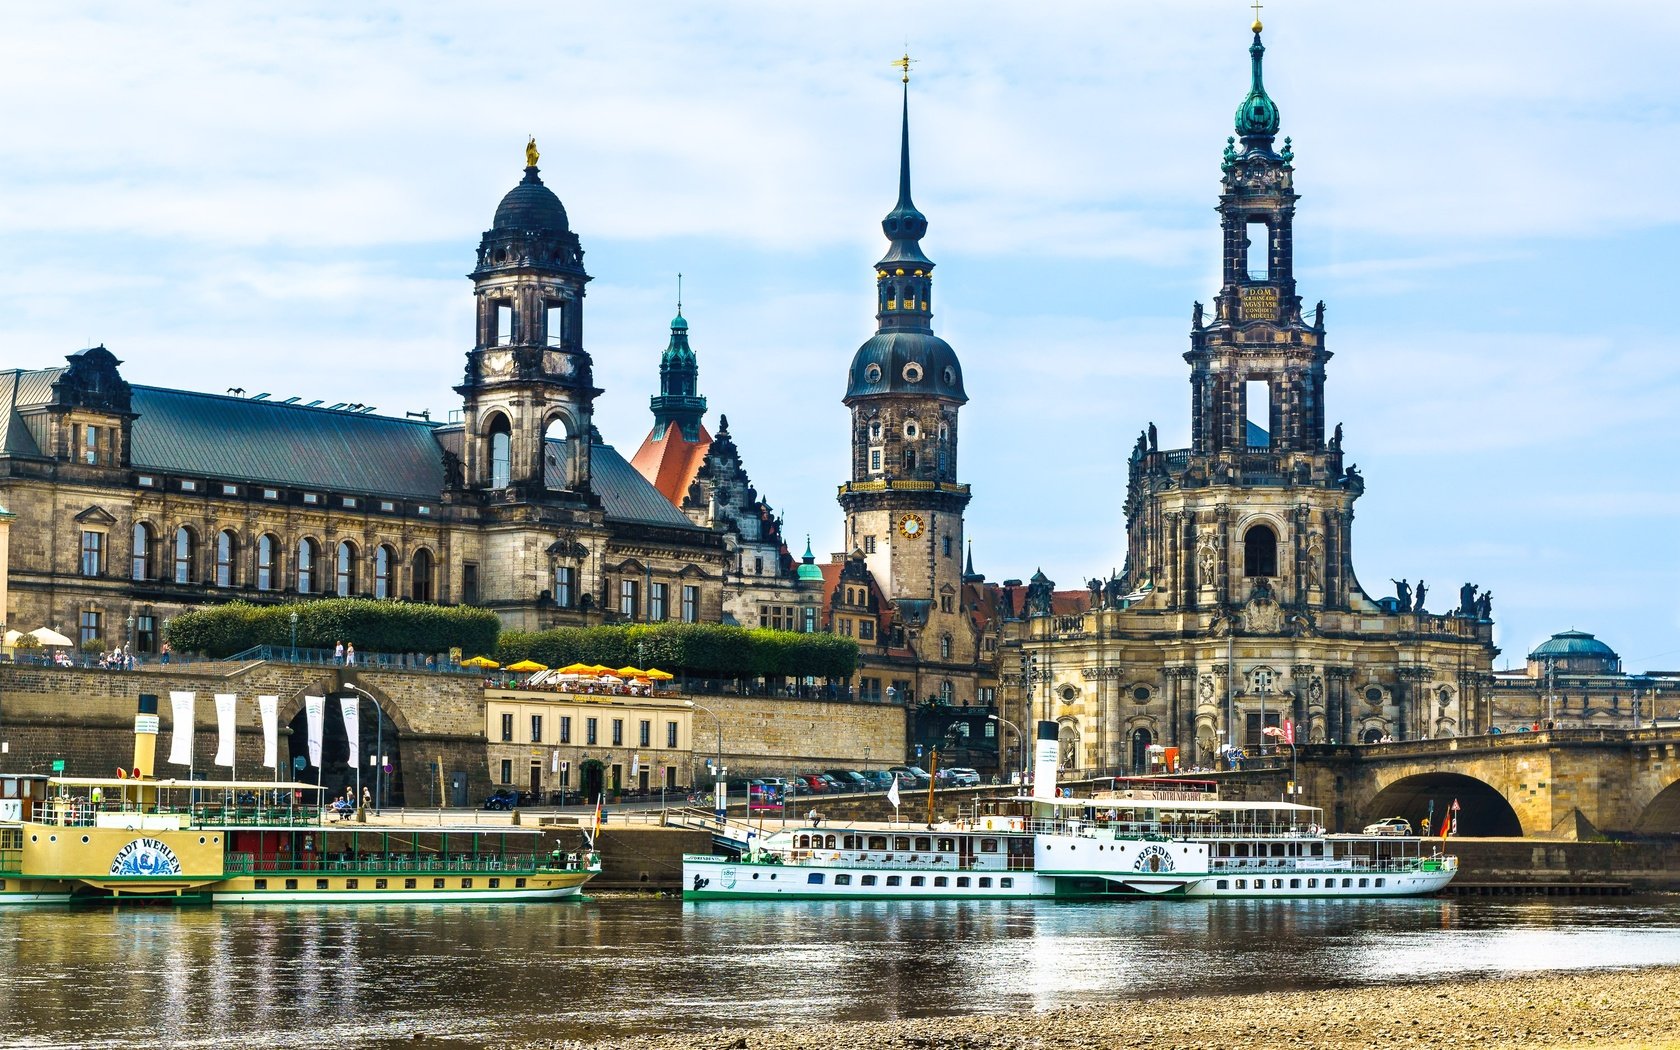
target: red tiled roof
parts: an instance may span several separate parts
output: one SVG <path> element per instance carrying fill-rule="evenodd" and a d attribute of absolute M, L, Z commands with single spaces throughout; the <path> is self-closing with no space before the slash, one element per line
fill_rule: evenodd
<path fill-rule="evenodd" d="M 680 427 L 673 425 L 665 426 L 663 436 L 656 436 L 656 431 L 651 431 L 631 460 L 631 465 L 675 506 L 680 507 L 702 464 L 713 439 L 702 423 L 697 441 L 691 442 L 684 437 Z"/>

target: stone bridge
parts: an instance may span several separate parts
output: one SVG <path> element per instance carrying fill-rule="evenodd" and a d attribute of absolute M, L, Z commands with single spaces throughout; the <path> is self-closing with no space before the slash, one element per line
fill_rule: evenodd
<path fill-rule="evenodd" d="M 1417 827 L 1433 806 L 1437 821 L 1455 799 L 1460 803 L 1460 834 L 1476 836 L 1539 836 L 1575 839 L 1598 835 L 1680 835 L 1680 726 L 1644 729 L 1568 729 L 1357 746 L 1317 745 L 1301 747 L 1297 768 L 1303 802 L 1324 806 L 1329 827 L 1346 832 L 1383 817 L 1405 816 Z M 1286 746 L 1279 757 L 1268 756 L 1239 774 L 1219 774 L 1227 797 L 1277 798 L 1292 774 Z"/>

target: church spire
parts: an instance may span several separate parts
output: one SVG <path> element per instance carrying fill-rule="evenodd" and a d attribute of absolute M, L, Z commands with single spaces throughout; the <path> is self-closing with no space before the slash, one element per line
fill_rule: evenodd
<path fill-rule="evenodd" d="M 910 144 L 908 122 L 908 67 L 913 60 L 907 55 L 894 63 L 904 71 L 898 197 L 894 209 L 882 220 L 882 228 L 890 243 L 889 250 L 877 264 L 878 296 L 878 323 L 881 330 L 912 328 L 929 331 L 932 263 L 924 254 L 919 243 L 927 230 L 927 219 L 914 205 L 911 194 Z"/>
<path fill-rule="evenodd" d="M 1256 16 L 1252 27 L 1253 41 L 1249 50 L 1251 58 L 1251 88 L 1236 113 L 1235 129 L 1246 147 L 1269 149 L 1280 126 L 1280 116 L 1276 105 L 1267 94 L 1263 84 L 1262 67 L 1265 50 L 1261 37 L 1263 26 Z"/>
<path fill-rule="evenodd" d="M 688 442 L 699 440 L 700 424 L 706 410 L 706 399 L 698 393 L 698 372 L 697 359 L 689 344 L 688 323 L 682 314 L 680 274 L 677 312 L 671 323 L 669 342 L 661 356 L 660 369 L 660 393 L 651 399 L 650 404 L 655 416 L 655 431 L 661 433 L 676 425 Z"/>

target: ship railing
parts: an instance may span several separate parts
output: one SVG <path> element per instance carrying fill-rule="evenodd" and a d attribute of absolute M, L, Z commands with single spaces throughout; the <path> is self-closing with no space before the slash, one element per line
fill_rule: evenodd
<path fill-rule="evenodd" d="M 776 863 L 778 858 L 787 866 L 840 865 L 850 868 L 859 868 L 938 873 L 951 872 L 987 874 L 1032 869 L 1032 857 L 1006 857 L 1005 853 L 988 854 L 964 864 L 955 855 L 903 851 L 873 855 L 855 850 L 823 850 L 762 851 L 755 856 L 758 862 Z M 685 854 L 683 859 L 693 861 L 721 861 L 717 854 Z"/>
<path fill-rule="evenodd" d="M 187 805 L 148 805 L 140 806 L 107 800 L 98 804 L 79 798 L 65 801 L 52 800 L 35 808 L 32 819 L 36 823 L 67 827 L 89 827 L 106 824 L 125 815 L 144 816 L 185 816 L 190 827 L 216 827 L 236 825 L 276 827 L 302 827 L 319 826 L 322 822 L 321 812 L 313 808 L 292 806 L 240 805 L 217 802 L 194 803 Z"/>
<path fill-rule="evenodd" d="M 1410 856 L 1378 859 L 1355 857 L 1313 858 L 1216 858 L 1210 861 L 1211 869 L 1224 873 L 1333 875 L 1347 873 L 1384 873 L 1409 872 L 1431 868 L 1439 864 L 1440 858 L 1417 856 Z"/>
<path fill-rule="evenodd" d="M 243 853 L 232 853 L 225 858 L 224 869 L 228 874 L 283 874 L 332 872 L 382 874 L 434 873 L 447 872 L 477 873 L 482 872 L 528 874 L 543 868 L 581 868 L 589 858 L 587 854 L 565 854 L 558 860 L 546 854 L 521 854 L 501 856 L 473 855 L 434 857 L 365 853 L 349 858 L 329 855 L 320 859 L 300 861 L 292 857 L 264 857 Z"/>
<path fill-rule="evenodd" d="M 1034 833 L 1108 839 L 1146 838 L 1153 836 L 1164 838 L 1216 839 L 1279 839 L 1315 837 L 1322 832 L 1307 823 L 1264 823 L 1212 824 L 1197 822 L 1099 821 L 1062 820 L 1028 821 L 1026 829 Z"/>

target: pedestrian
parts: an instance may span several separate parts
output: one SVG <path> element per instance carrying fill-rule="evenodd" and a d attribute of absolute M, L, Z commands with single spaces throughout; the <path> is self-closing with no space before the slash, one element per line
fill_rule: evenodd
<path fill-rule="evenodd" d="M 101 787 L 96 785 L 91 789 L 90 796 L 90 800 L 93 807 L 97 809 L 102 805 L 103 796 Z"/>
<path fill-rule="evenodd" d="M 1431 821 L 1427 816 L 1420 821 L 1420 829 L 1421 835 L 1426 837 L 1430 834 Z"/>
<path fill-rule="evenodd" d="M 162 664 L 167 665 L 170 663 L 171 655 L 172 651 L 169 643 L 166 641 L 161 645 L 160 655 Z"/>
<path fill-rule="evenodd" d="M 345 643 L 341 640 L 336 643 L 334 653 L 335 663 L 341 665 L 344 663 L 345 651 Z"/>
<path fill-rule="evenodd" d="M 355 666 L 355 649 L 353 642 L 345 643 L 344 652 L 344 661 L 347 666 Z"/>
<path fill-rule="evenodd" d="M 367 809 L 372 807 L 372 793 L 370 787 L 364 786 L 362 790 L 362 808 Z"/>

